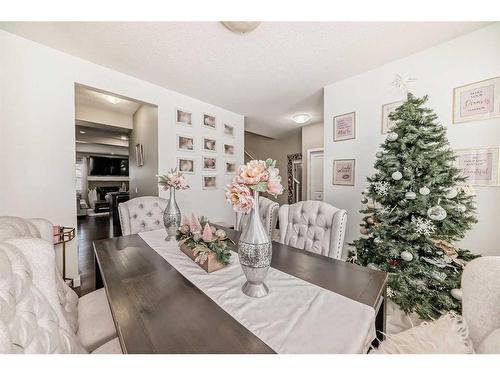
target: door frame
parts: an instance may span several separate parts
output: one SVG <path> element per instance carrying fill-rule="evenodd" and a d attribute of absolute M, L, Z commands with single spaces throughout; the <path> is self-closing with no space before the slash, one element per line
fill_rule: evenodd
<path fill-rule="evenodd" d="M 311 155 L 314 153 L 322 152 L 324 157 L 324 148 L 322 147 L 320 148 L 312 148 L 307 150 L 307 157 L 306 161 L 307 165 L 307 184 L 306 182 L 307 190 L 307 200 L 311 200 L 311 167 L 310 169 L 311 161 Z M 323 167 L 323 171 L 324 173 L 324 169 Z"/>

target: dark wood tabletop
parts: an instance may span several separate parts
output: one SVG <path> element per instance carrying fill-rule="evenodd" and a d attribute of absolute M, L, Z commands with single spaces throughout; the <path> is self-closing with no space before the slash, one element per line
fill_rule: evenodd
<path fill-rule="evenodd" d="M 163 258 L 152 249 L 137 235 L 133 235 L 94 241 L 96 264 L 96 288 L 104 285 L 122 348 L 125 353 L 275 353 L 272 349 L 233 318 L 183 276 Z M 272 267 L 372 307 L 377 312 L 376 325 L 378 331 L 385 331 L 385 293 L 387 278 L 385 273 L 315 254 L 278 243 L 273 241 Z M 239 236 L 238 232 L 224 228 L 230 237 L 236 242 Z"/>

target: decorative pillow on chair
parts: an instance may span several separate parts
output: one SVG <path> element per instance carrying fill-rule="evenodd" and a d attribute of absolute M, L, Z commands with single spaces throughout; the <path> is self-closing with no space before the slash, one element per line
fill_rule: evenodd
<path fill-rule="evenodd" d="M 468 329 L 466 323 L 462 317 L 453 313 L 449 313 L 432 322 L 425 322 L 415 327 L 395 335 L 388 335 L 386 340 L 382 341 L 377 349 L 371 351 L 370 354 L 473 354 L 474 350 L 472 342 L 469 338 Z"/>

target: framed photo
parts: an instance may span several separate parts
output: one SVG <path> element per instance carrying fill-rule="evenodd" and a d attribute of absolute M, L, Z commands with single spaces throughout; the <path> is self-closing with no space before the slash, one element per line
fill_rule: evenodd
<path fill-rule="evenodd" d="M 500 117 L 500 76 L 458 87 L 453 90 L 453 123 L 459 123 L 482 120 Z"/>
<path fill-rule="evenodd" d="M 203 170 L 213 171 L 217 169 L 217 162 L 215 157 L 203 157 Z"/>
<path fill-rule="evenodd" d="M 216 189 L 217 187 L 217 180 L 216 176 L 202 176 L 202 188 L 205 189 Z"/>
<path fill-rule="evenodd" d="M 216 152 L 216 146 L 217 142 L 216 139 L 209 138 L 205 137 L 203 137 L 203 151 Z"/>
<path fill-rule="evenodd" d="M 499 186 L 499 148 L 478 148 L 476 149 L 470 149 L 456 150 L 455 166 L 461 171 L 461 175 L 467 178 L 465 184 L 479 186 Z"/>
<path fill-rule="evenodd" d="M 224 124 L 224 133 L 225 135 L 233 137 L 234 135 L 234 127 L 228 124 Z"/>
<path fill-rule="evenodd" d="M 385 104 L 382 107 L 381 134 L 385 134 L 391 131 L 395 125 L 395 122 L 390 119 L 389 116 L 392 112 L 394 112 L 396 108 L 400 107 L 404 102 L 404 100 L 400 100 L 402 101 L 398 101 Z"/>
<path fill-rule="evenodd" d="M 235 152 L 234 150 L 234 146 L 229 144 L 224 144 L 223 147 L 224 154 L 228 155 L 233 156 Z"/>
<path fill-rule="evenodd" d="M 352 139 L 355 139 L 355 134 L 356 118 L 355 111 L 350 113 L 343 114 L 341 115 L 335 116 L 333 120 L 334 124 L 334 142 Z"/>
<path fill-rule="evenodd" d="M 177 167 L 180 172 L 188 174 L 194 174 L 195 170 L 194 169 L 194 163 L 195 165 L 194 159 L 188 158 L 178 158 L 177 161 Z"/>
<path fill-rule="evenodd" d="M 226 161 L 225 164 L 225 173 L 228 174 L 233 174 L 237 173 L 237 164 L 234 162 L 230 162 Z"/>
<path fill-rule="evenodd" d="M 338 159 L 333 161 L 333 185 L 337 185 L 354 186 L 355 182 L 355 159 Z"/>
<path fill-rule="evenodd" d="M 204 113 L 202 116 L 202 122 L 203 126 L 207 127 L 211 129 L 216 129 L 216 117 L 212 115 L 206 114 Z"/>
<path fill-rule="evenodd" d="M 143 145 L 141 144 L 136 144 L 135 148 L 136 156 L 136 163 L 137 167 L 140 167 L 144 165 L 144 154 Z"/>
<path fill-rule="evenodd" d="M 177 135 L 177 150 L 182 151 L 194 151 L 194 138 L 191 136 Z"/>
<path fill-rule="evenodd" d="M 192 113 L 183 110 L 179 108 L 175 108 L 175 120 L 177 124 L 183 125 L 192 126 Z"/>

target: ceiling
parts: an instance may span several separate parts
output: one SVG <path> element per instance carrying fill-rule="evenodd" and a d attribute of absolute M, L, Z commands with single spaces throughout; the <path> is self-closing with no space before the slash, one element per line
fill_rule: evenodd
<path fill-rule="evenodd" d="M 312 115 L 311 123 L 323 120 L 323 87 L 327 85 L 443 42 L 487 25 L 482 22 L 393 23 L 389 22 L 263 22 L 256 30 L 244 35 L 232 33 L 219 22 L 170 22 L 148 23 L 126 22 L 55 22 L 43 23 L 1 22 L 0 28 L 90 61 L 245 115 L 245 130 L 272 137 L 281 137 L 300 126 L 291 121 L 292 114 L 306 112 Z"/>
<path fill-rule="evenodd" d="M 131 100 L 111 94 L 102 92 L 80 85 L 76 85 L 75 92 L 75 102 L 77 106 L 84 105 L 106 111 L 114 112 L 132 116 L 142 104 L 139 102 Z"/>

